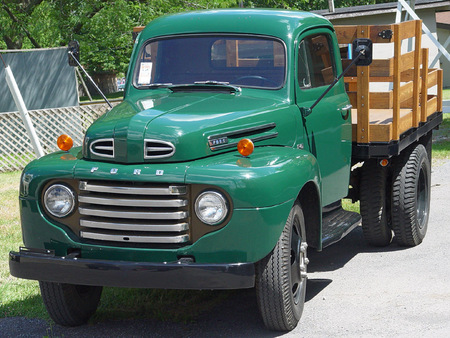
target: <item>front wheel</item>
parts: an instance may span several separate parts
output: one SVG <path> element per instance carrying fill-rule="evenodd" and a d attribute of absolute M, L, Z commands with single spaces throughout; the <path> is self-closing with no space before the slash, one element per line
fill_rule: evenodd
<path fill-rule="evenodd" d="M 288 331 L 294 329 L 298 323 L 303 311 L 305 299 L 307 278 L 306 267 L 308 263 L 305 224 L 303 213 L 300 204 L 295 204 L 291 210 L 287 222 L 274 250 L 266 257 L 257 264 L 256 269 L 257 273 L 256 278 L 256 290 L 259 309 L 265 324 L 268 329 L 280 331 Z"/>
<path fill-rule="evenodd" d="M 88 320 L 95 312 L 99 303 L 102 291 L 102 286 L 86 286 L 39 281 L 42 299 L 51 318 L 58 324 L 64 326 L 77 326 L 86 323 Z"/>

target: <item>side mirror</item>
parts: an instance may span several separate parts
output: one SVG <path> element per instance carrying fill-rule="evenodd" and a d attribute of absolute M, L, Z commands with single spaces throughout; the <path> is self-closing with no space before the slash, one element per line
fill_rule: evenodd
<path fill-rule="evenodd" d="M 372 62 L 372 42 L 370 39 L 362 38 L 358 38 L 353 41 L 352 47 L 352 51 L 355 58 L 359 56 L 358 60 L 355 61 L 356 66 L 367 66 L 371 64 Z"/>
<path fill-rule="evenodd" d="M 72 41 L 70 41 L 68 45 L 68 52 L 72 52 L 70 53 L 68 53 L 68 64 L 73 67 L 78 65 L 80 58 L 80 46 L 78 41 L 74 40 Z M 73 59 L 75 58 L 78 62 L 78 63 Z"/>

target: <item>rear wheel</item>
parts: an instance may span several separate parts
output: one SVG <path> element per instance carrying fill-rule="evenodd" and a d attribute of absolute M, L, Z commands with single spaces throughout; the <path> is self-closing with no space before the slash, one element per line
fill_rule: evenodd
<path fill-rule="evenodd" d="M 367 160 L 362 167 L 360 186 L 360 210 L 362 218 L 362 226 L 364 237 L 369 244 L 375 246 L 386 246 L 390 244 L 392 239 L 392 231 L 390 227 L 390 218 L 389 205 L 390 187 L 387 182 L 388 178 L 388 171 L 386 167 L 382 167 L 378 165 L 376 160 Z"/>
<path fill-rule="evenodd" d="M 400 246 L 415 246 L 421 243 L 425 236 L 427 230 L 430 202 L 430 176 L 431 168 L 429 159 L 425 148 L 422 144 L 418 144 L 400 157 L 395 165 L 392 193 L 392 224 L 396 240 Z"/>
<path fill-rule="evenodd" d="M 256 288 L 258 305 L 264 322 L 267 328 L 272 330 L 285 331 L 291 330 L 295 328 L 302 314 L 305 300 L 307 278 L 306 267 L 308 263 L 305 224 L 303 213 L 299 204 L 295 204 L 290 213 L 284 229 L 280 238 L 274 250 L 265 258 L 257 264 Z"/>
<path fill-rule="evenodd" d="M 46 282 L 40 281 L 39 283 L 44 304 L 50 316 L 57 324 L 65 326 L 77 326 L 86 323 L 95 312 L 99 303 L 102 291 L 102 286 L 87 286 Z"/>

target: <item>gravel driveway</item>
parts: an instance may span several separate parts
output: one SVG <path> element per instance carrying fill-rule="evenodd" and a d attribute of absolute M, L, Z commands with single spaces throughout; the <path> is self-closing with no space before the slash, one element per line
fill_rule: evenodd
<path fill-rule="evenodd" d="M 364 245 L 361 228 L 357 228 L 340 242 L 326 249 L 322 253 L 310 252 L 309 278 L 306 305 L 300 324 L 294 331 L 287 333 L 285 337 L 335 337 L 339 336 L 390 337 L 450 337 L 450 220 L 450 160 L 443 161 L 433 168 L 431 212 L 427 236 L 422 244 L 413 248 L 402 248 L 394 244 L 382 249 L 374 249 Z M 265 330 L 259 315 L 253 290 L 237 291 L 215 308 L 203 314 L 193 323 L 174 323 L 151 320 L 134 320 L 106 321 L 75 328 L 65 328 L 50 324 L 43 320 L 20 318 L 0 318 L 0 337 L 41 337 L 45 336 L 72 337 L 126 337 L 135 336 L 158 337 L 276 337 L 282 334 Z"/>

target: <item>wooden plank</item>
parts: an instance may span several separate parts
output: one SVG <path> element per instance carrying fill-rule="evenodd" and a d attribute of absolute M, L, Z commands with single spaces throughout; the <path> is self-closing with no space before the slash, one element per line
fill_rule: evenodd
<path fill-rule="evenodd" d="M 428 77 L 428 49 L 424 48 L 423 50 L 422 48 L 422 74 L 421 89 L 420 96 L 421 112 L 421 116 L 420 121 L 422 122 L 426 122 L 427 120 L 427 105 Z"/>
<path fill-rule="evenodd" d="M 414 51 L 412 51 L 401 55 L 400 68 L 400 72 L 402 72 L 406 70 L 413 69 L 414 67 Z"/>
<path fill-rule="evenodd" d="M 350 44 L 356 39 L 358 26 L 354 25 L 336 25 L 338 26 L 334 26 L 336 34 L 338 41 L 339 44 Z"/>
<path fill-rule="evenodd" d="M 350 103 L 353 107 L 357 107 L 357 92 L 355 91 L 351 91 L 347 92 L 347 93 L 349 97 Z"/>
<path fill-rule="evenodd" d="M 379 34 L 384 30 L 389 30 L 393 31 L 393 24 L 388 24 L 390 25 L 374 25 L 370 26 L 370 39 L 371 39 L 373 43 L 388 43 L 392 42 L 393 38 L 393 35 L 391 39 L 383 39 Z"/>
<path fill-rule="evenodd" d="M 394 27 L 394 34 L 395 38 L 394 45 L 394 70 L 393 89 L 394 93 L 393 100 L 393 125 L 392 136 L 394 140 L 399 140 L 399 128 L 400 106 L 400 101 L 399 97 L 400 87 L 400 73 L 401 51 L 401 39 L 398 39 L 402 32 L 401 27 L 398 23 Z"/>
<path fill-rule="evenodd" d="M 394 92 L 391 91 L 387 92 L 371 92 L 370 95 L 370 108 L 373 109 L 392 109 L 393 105 L 393 93 Z"/>
<path fill-rule="evenodd" d="M 420 69 L 421 57 L 421 44 L 422 24 L 422 20 L 415 20 L 415 34 L 414 65 L 414 69 L 413 92 L 413 98 L 412 107 L 413 111 L 412 126 L 418 128 L 420 119 L 419 100 L 420 93 L 419 92 Z"/>
<path fill-rule="evenodd" d="M 438 84 L 437 93 L 437 104 L 436 111 L 442 112 L 443 110 L 443 71 L 444 70 L 440 69 L 438 71 L 437 86 Z"/>
<path fill-rule="evenodd" d="M 227 62 L 227 67 L 237 67 L 239 66 L 238 55 L 238 40 L 227 40 L 226 42 Z"/>
<path fill-rule="evenodd" d="M 416 24 L 415 21 L 407 21 L 399 24 L 397 24 L 401 26 L 400 33 L 400 34 L 394 36 L 394 39 L 397 40 L 396 36 L 400 36 L 401 40 L 408 38 L 416 37 L 415 36 L 416 32 L 415 27 Z"/>
<path fill-rule="evenodd" d="M 437 111 L 439 111 L 438 108 L 438 100 L 436 96 L 435 96 L 428 100 L 427 107 L 427 117 L 431 115 Z"/>
<path fill-rule="evenodd" d="M 429 88 L 437 85 L 438 81 L 438 75 L 437 69 L 429 69 L 428 76 L 427 87 L 425 88 Z"/>
<path fill-rule="evenodd" d="M 408 83 L 401 85 L 400 88 L 398 95 L 399 99 L 400 104 L 401 103 L 405 101 L 413 98 L 413 94 L 414 86 L 413 82 L 408 82 Z"/>
<path fill-rule="evenodd" d="M 377 60 L 373 60 L 373 61 L 370 67 L 371 71 L 370 72 L 371 77 L 378 77 L 376 76 L 382 77 L 393 76 L 394 62 L 393 58 L 389 59 Z"/>
<path fill-rule="evenodd" d="M 357 112 L 358 116 L 357 123 L 357 143 L 370 143 L 369 117 L 370 119 L 369 112 L 369 82 L 370 70 L 369 66 L 358 66 L 357 77 L 358 92 L 357 97 Z M 369 26 L 358 26 L 357 33 L 357 38 L 369 38 Z"/>

